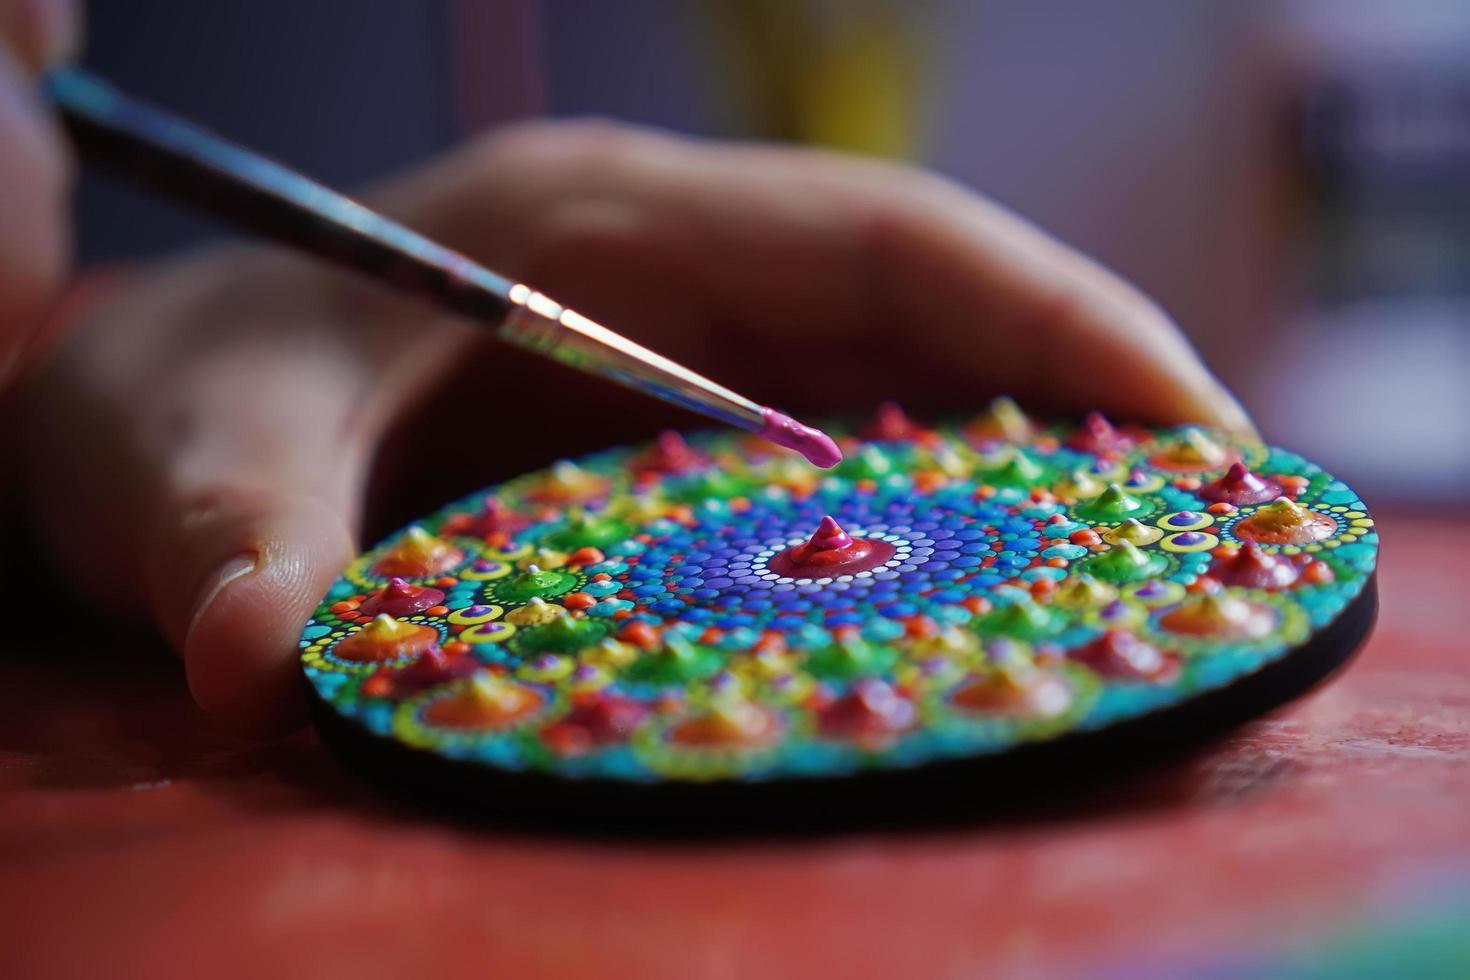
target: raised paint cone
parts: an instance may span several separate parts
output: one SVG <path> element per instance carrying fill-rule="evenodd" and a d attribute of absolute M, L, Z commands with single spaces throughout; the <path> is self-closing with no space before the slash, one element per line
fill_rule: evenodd
<path fill-rule="evenodd" d="M 1337 523 L 1332 517 L 1312 510 L 1297 503 L 1288 497 L 1283 496 L 1257 510 L 1236 524 L 1233 532 L 1240 538 L 1265 544 L 1304 544 L 1330 537 L 1337 531 Z"/>
<path fill-rule="evenodd" d="M 497 596 L 507 602 L 528 602 L 534 598 L 547 598 L 567 589 L 576 580 L 563 573 L 543 568 L 534 562 L 496 587 Z"/>
<path fill-rule="evenodd" d="M 977 440 L 989 440 L 994 439 L 1018 442 L 1027 439 L 1033 431 L 1033 425 L 1015 401 L 1008 397 L 1002 396 L 994 399 L 986 410 L 966 427 L 966 433 Z"/>
<path fill-rule="evenodd" d="M 1233 555 L 1217 559 L 1210 571 L 1211 576 L 1227 585 L 1249 588 L 1270 590 L 1285 588 L 1297 580 L 1299 573 L 1293 562 L 1265 552 L 1255 541 L 1248 541 Z"/>
<path fill-rule="evenodd" d="M 427 721 L 440 726 L 485 729 L 497 729 L 509 727 L 535 713 L 544 704 L 544 696 L 532 688 L 486 670 L 480 670 L 451 695 L 433 701 L 423 713 Z"/>
<path fill-rule="evenodd" d="M 464 552 L 416 525 L 407 529 L 404 534 L 373 566 L 373 574 L 389 577 L 421 578 L 443 574 L 452 569 L 464 559 Z"/>
<path fill-rule="evenodd" d="M 568 460 L 560 460 L 526 494 L 528 499 L 538 503 L 562 504 L 569 503 L 583 503 L 602 496 L 606 493 L 610 485 L 608 480 L 589 471 Z"/>
<path fill-rule="evenodd" d="M 1118 452 L 1127 448 L 1133 443 L 1110 423 L 1108 419 L 1099 412 L 1093 411 L 1084 416 L 1081 424 L 1072 432 L 1067 441 L 1069 447 L 1079 451 L 1102 455 Z"/>
<path fill-rule="evenodd" d="M 1250 471 L 1243 462 L 1237 461 L 1231 465 L 1225 474 L 1216 480 L 1205 484 L 1197 491 L 1200 497 L 1212 502 L 1227 503 L 1237 507 L 1261 503 L 1274 499 L 1282 493 L 1280 484 L 1263 478 Z"/>
<path fill-rule="evenodd" d="M 852 547 L 853 540 L 831 515 L 825 515 L 805 547 L 805 551 L 828 551 Z"/>
<path fill-rule="evenodd" d="M 1003 606 L 999 606 L 975 622 L 975 628 L 985 636 L 998 635 L 1026 640 L 1040 639 L 1056 634 L 1065 624 L 1056 612 L 1029 599 L 1022 599 Z"/>
<path fill-rule="evenodd" d="M 882 539 L 852 538 L 831 515 L 825 515 L 809 541 L 791 547 L 771 558 L 769 567 L 780 575 L 802 578 L 823 578 L 856 573 L 878 567 L 896 554 L 895 546 Z"/>
<path fill-rule="evenodd" d="M 990 670 L 973 677 L 959 686 L 950 701 L 959 708 L 985 715 L 1046 718 L 1063 714 L 1074 702 L 1074 693 L 1071 684 L 1063 677 L 1051 671 L 1039 669 L 1031 665 L 1015 665 Z"/>
<path fill-rule="evenodd" d="M 1046 472 L 1030 455 L 1018 449 L 1009 452 L 1004 462 L 985 471 L 985 482 L 996 486 L 1013 487 L 1028 487 L 1040 481 Z"/>
<path fill-rule="evenodd" d="M 898 403 L 893 401 L 885 401 L 878 406 L 870 423 L 861 433 L 864 438 L 877 441 L 896 442 L 918 440 L 928 434 L 926 430 L 911 419 Z"/>
<path fill-rule="evenodd" d="M 670 737 L 678 744 L 697 747 L 753 748 L 768 743 L 780 732 L 778 722 L 770 712 L 735 691 L 713 698 L 704 713 L 670 727 Z"/>
<path fill-rule="evenodd" d="M 393 577 L 385 587 L 369 595 L 359 607 L 359 612 L 371 616 L 386 614 L 393 617 L 405 617 L 439 604 L 445 599 L 445 593 L 439 589 L 411 584 L 403 577 Z"/>
<path fill-rule="evenodd" d="M 1116 588 L 1100 581 L 1090 575 L 1083 574 L 1069 577 L 1056 591 L 1052 597 L 1052 603 L 1067 608 L 1087 609 L 1100 608 L 1117 598 L 1118 592 Z"/>
<path fill-rule="evenodd" d="M 479 669 L 479 664 L 473 657 L 463 654 L 452 656 L 435 644 L 406 666 L 391 673 L 392 695 L 397 698 L 409 697 L 422 691 L 472 675 Z"/>
<path fill-rule="evenodd" d="M 1270 632 L 1274 625 L 1275 615 L 1269 607 L 1258 605 L 1240 597 L 1227 594 L 1202 593 L 1191 597 L 1159 618 L 1159 624 L 1168 631 L 1187 635 L 1250 639 L 1259 638 Z"/>
<path fill-rule="evenodd" d="M 1190 427 L 1183 430 L 1179 437 L 1151 457 L 1151 461 L 1162 468 L 1184 471 L 1195 471 L 1212 469 L 1223 466 L 1230 462 L 1232 454 L 1228 447 L 1211 437 L 1200 428 Z"/>
<path fill-rule="evenodd" d="M 526 627 L 546 625 L 559 618 L 566 616 L 567 612 L 563 607 L 549 603 L 539 596 L 532 596 L 524 605 L 511 611 L 505 618 L 507 622 L 518 627 Z"/>
<path fill-rule="evenodd" d="M 1085 645 L 1069 653 L 1070 658 L 1087 666 L 1103 676 L 1131 680 L 1155 680 L 1171 672 L 1177 665 L 1177 660 L 1169 657 L 1130 631 L 1113 629 L 1106 631 Z"/>
<path fill-rule="evenodd" d="M 1125 583 L 1143 580 L 1163 570 L 1167 565 L 1167 560 L 1162 555 L 1143 551 L 1127 540 L 1118 543 L 1108 550 L 1087 560 L 1084 568 L 1089 574 L 1111 583 Z"/>
<path fill-rule="evenodd" d="M 1135 518 L 1127 518 L 1118 527 L 1103 534 L 1103 539 L 1112 545 L 1126 542 L 1136 546 L 1145 546 L 1159 540 L 1163 535 L 1163 531 L 1158 528 L 1145 525 Z"/>
<path fill-rule="evenodd" d="M 439 641 L 439 633 L 434 627 L 410 623 L 385 614 L 380 614 L 364 626 L 345 637 L 332 648 L 332 654 L 338 658 L 355 662 L 380 662 L 423 653 Z"/>
<path fill-rule="evenodd" d="M 636 455 L 629 462 L 629 468 L 640 474 L 682 474 L 701 468 L 710 462 L 705 456 L 693 449 L 680 433 L 674 430 L 663 430 L 649 447 Z"/>
<path fill-rule="evenodd" d="M 1077 506 L 1077 511 L 1089 520 L 1105 523 L 1120 523 L 1130 517 L 1136 517 L 1150 512 L 1154 507 L 1146 501 L 1129 494 L 1118 484 L 1109 484 L 1099 495 Z"/>
<path fill-rule="evenodd" d="M 870 677 L 855 681 L 849 693 L 825 706 L 819 713 L 819 726 L 824 735 L 861 741 L 884 741 L 913 727 L 917 718 L 917 710 L 914 704 L 881 678 Z"/>

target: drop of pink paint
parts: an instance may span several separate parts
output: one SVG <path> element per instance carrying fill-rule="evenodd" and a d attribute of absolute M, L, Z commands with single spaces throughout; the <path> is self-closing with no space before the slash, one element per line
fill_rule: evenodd
<path fill-rule="evenodd" d="M 756 434 L 776 444 L 799 452 L 814 465 L 825 468 L 837 465 L 843 458 L 842 453 L 832 438 L 820 430 L 801 424 L 789 416 L 767 407 L 763 412 L 764 425 Z"/>

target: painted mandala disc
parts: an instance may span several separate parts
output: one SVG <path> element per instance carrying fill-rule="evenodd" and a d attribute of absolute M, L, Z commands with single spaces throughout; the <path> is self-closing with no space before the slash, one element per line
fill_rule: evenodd
<path fill-rule="evenodd" d="M 1184 714 L 1214 695 L 1268 674 L 1331 633 L 1334 652 L 1232 709 L 1236 721 L 1298 693 L 1347 655 L 1366 629 L 1369 615 L 1347 616 L 1370 600 L 1378 539 L 1363 504 L 1349 487 L 1298 455 L 1194 428 L 1115 428 L 1096 415 L 1079 424 L 1034 424 L 1004 399 L 978 418 L 922 429 L 891 408 L 842 439 L 847 461 L 827 473 L 738 432 L 676 437 L 553 466 L 466 497 L 385 540 L 350 565 L 303 631 L 300 659 L 330 740 L 388 754 L 446 780 L 574 783 L 583 788 L 685 785 L 766 786 L 978 762 Z"/>

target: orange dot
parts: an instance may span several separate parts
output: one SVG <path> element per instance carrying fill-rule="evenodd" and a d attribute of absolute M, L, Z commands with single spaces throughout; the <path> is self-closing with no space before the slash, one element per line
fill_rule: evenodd
<path fill-rule="evenodd" d="M 932 618 L 921 615 L 915 615 L 902 620 L 906 635 L 912 637 L 924 637 L 931 636 L 938 632 L 938 625 Z"/>
<path fill-rule="evenodd" d="M 566 594 L 562 599 L 562 603 L 567 609 L 580 611 L 588 609 L 595 605 L 597 600 L 587 593 L 578 591 Z"/>
<path fill-rule="evenodd" d="M 1069 536 L 1071 543 L 1087 547 L 1092 547 L 1099 543 L 1100 539 L 1099 535 L 1091 530 L 1085 529 L 1072 532 Z"/>
<path fill-rule="evenodd" d="M 781 652 L 785 650 L 786 646 L 785 638 L 778 632 L 768 630 L 764 632 L 753 648 L 758 652 Z"/>
<path fill-rule="evenodd" d="M 1206 508 L 1208 512 L 1214 515 L 1227 515 L 1235 512 L 1236 506 L 1226 502 L 1216 502 L 1211 504 Z"/>
<path fill-rule="evenodd" d="M 375 673 L 363 682 L 360 689 L 363 694 L 372 697 L 386 697 L 391 693 L 392 687 L 391 678 L 384 672 L 380 671 Z"/>
<path fill-rule="evenodd" d="M 914 477 L 916 489 L 922 492 L 931 492 L 944 486 L 946 478 L 941 472 L 925 470 L 917 472 Z"/>
<path fill-rule="evenodd" d="M 581 566 L 602 562 L 605 558 L 603 552 L 596 548 L 590 546 L 577 549 L 568 558 L 568 565 Z"/>
<path fill-rule="evenodd" d="M 468 654 L 471 648 L 470 645 L 462 641 L 451 641 L 443 646 L 443 652 L 448 655 L 452 656 L 456 656 Z"/>
<path fill-rule="evenodd" d="M 651 625 L 642 620 L 635 620 L 627 623 L 619 632 L 619 638 L 625 642 L 647 649 L 653 648 L 658 642 L 658 634 Z"/>
<path fill-rule="evenodd" d="M 449 612 L 448 607 L 443 605 L 435 605 L 424 610 L 424 614 L 428 616 L 444 616 Z"/>
<path fill-rule="evenodd" d="M 451 588 L 459 583 L 456 577 L 449 576 L 444 576 L 436 580 L 434 584 L 437 588 L 444 589 Z"/>
<path fill-rule="evenodd" d="M 350 600 L 343 600 L 332 604 L 329 608 L 332 613 L 343 613 L 357 608 L 360 603 Z"/>
<path fill-rule="evenodd" d="M 961 605 L 973 614 L 980 615 L 990 610 L 991 604 L 988 600 L 981 596 L 972 596 L 967 597 L 961 601 Z"/>
<path fill-rule="evenodd" d="M 1056 557 L 1047 560 L 1046 564 L 1051 567 L 1060 568 L 1064 568 L 1068 566 L 1068 561 L 1066 558 Z"/>
<path fill-rule="evenodd" d="M 723 636 L 723 632 L 717 628 L 713 627 L 709 627 L 702 632 L 699 639 L 700 642 L 706 644 L 713 644 L 718 643 Z"/>
<path fill-rule="evenodd" d="M 1325 562 L 1318 560 L 1307 564 L 1302 572 L 1303 579 L 1312 584 L 1320 584 L 1331 582 L 1335 576 L 1330 566 Z"/>

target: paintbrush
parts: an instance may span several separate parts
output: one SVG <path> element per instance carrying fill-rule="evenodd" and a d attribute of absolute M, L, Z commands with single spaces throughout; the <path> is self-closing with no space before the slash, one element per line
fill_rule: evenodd
<path fill-rule="evenodd" d="M 233 226 L 360 271 L 375 280 L 424 297 L 490 330 L 507 342 L 756 434 L 801 453 L 818 466 L 832 466 L 843 458 L 830 436 L 715 383 L 566 307 L 528 285 L 506 278 L 321 184 L 175 116 L 129 97 L 102 80 L 78 69 L 60 69 L 46 76 L 45 91 L 84 159 L 102 166 L 192 209 L 210 213 Z"/>

